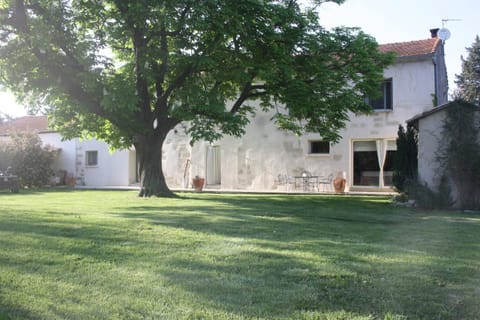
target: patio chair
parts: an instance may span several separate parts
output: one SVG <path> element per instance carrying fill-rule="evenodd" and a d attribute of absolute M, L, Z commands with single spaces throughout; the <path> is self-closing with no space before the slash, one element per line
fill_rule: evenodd
<path fill-rule="evenodd" d="M 318 184 L 323 186 L 322 190 L 325 192 L 327 187 L 329 187 L 331 191 L 332 190 L 333 176 L 333 174 L 329 174 L 327 178 L 323 178 L 319 179 Z"/>
<path fill-rule="evenodd" d="M 294 184 L 295 182 L 286 174 L 278 174 L 277 178 L 277 182 L 278 186 L 283 186 L 285 187 L 285 191 L 289 191 L 289 186 Z"/>

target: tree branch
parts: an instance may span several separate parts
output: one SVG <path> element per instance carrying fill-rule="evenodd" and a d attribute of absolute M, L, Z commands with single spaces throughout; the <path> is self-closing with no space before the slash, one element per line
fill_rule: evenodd
<path fill-rule="evenodd" d="M 146 44 L 143 37 L 143 33 L 137 28 L 133 27 L 133 36 L 132 34 L 133 41 L 135 60 L 135 64 L 136 86 L 137 94 L 139 98 L 139 106 L 144 119 L 146 120 L 151 111 L 150 108 L 150 98 L 148 90 L 148 83 L 146 75 L 146 70 L 145 65 L 146 61 L 145 56 Z"/>
<path fill-rule="evenodd" d="M 160 57 L 162 62 L 160 66 L 158 63 L 154 62 L 153 68 L 155 75 L 155 82 L 157 98 L 162 96 L 164 92 L 163 90 L 163 86 L 167 72 L 168 72 L 168 66 L 169 60 L 167 35 L 165 25 L 163 22 L 160 34 Z"/>
<path fill-rule="evenodd" d="M 183 71 L 184 72 L 181 72 L 165 91 L 160 99 L 161 99 L 165 104 L 172 92 L 176 89 L 181 87 L 185 82 L 185 81 L 189 75 L 191 75 L 194 69 L 193 65 L 189 64 L 191 65 L 187 65 Z"/>
<path fill-rule="evenodd" d="M 264 95 L 267 93 L 265 92 L 261 92 L 257 91 L 260 90 L 265 89 L 265 85 L 252 85 L 250 81 L 244 85 L 244 86 L 238 98 L 235 102 L 230 111 L 231 113 L 235 113 L 239 111 L 243 103 L 250 98 Z"/>
<path fill-rule="evenodd" d="M 15 3 L 15 11 L 13 16 L 14 18 L 14 23 L 21 33 L 27 34 L 28 33 L 27 18 L 25 5 L 23 0 L 16 0 Z"/>
<path fill-rule="evenodd" d="M 175 37 L 179 35 L 180 35 L 182 29 L 178 29 L 173 31 L 168 31 L 164 29 L 157 32 L 150 32 L 149 35 L 148 40 L 149 40 L 153 38 L 165 36 L 168 37 Z M 192 7 L 191 3 L 187 5 L 186 5 L 181 14 L 180 15 L 178 24 L 182 26 L 184 26 L 185 25 L 184 20 L 187 14 L 190 10 Z M 164 23 L 163 26 L 165 26 Z"/>
<path fill-rule="evenodd" d="M 129 12 L 129 7 L 127 3 L 123 1 L 116 1 L 117 7 L 125 18 L 128 27 L 132 33 L 131 36 L 133 45 L 135 66 L 136 89 L 139 100 L 138 106 L 140 110 L 136 115 L 139 115 L 144 122 L 148 122 L 151 114 L 150 103 L 150 97 L 148 89 L 148 81 L 146 75 L 145 63 L 147 62 L 146 57 L 146 51 L 149 39 L 147 39 L 145 32 L 135 22 L 130 19 L 131 15 Z"/>

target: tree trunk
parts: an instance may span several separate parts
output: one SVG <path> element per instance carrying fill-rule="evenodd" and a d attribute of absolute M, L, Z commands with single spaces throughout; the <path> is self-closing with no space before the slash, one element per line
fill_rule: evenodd
<path fill-rule="evenodd" d="M 137 140 L 135 147 L 140 163 L 139 167 L 141 180 L 141 187 L 139 196 L 144 197 L 158 196 L 159 197 L 174 197 L 175 195 L 169 188 L 166 183 L 162 167 L 162 147 L 168 131 L 163 134 L 144 137 Z"/>

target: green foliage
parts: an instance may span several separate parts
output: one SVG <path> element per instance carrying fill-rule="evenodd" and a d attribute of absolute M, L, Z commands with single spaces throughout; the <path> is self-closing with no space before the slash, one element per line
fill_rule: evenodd
<path fill-rule="evenodd" d="M 398 192 L 404 192 L 409 181 L 417 181 L 418 169 L 418 131 L 412 126 L 408 126 L 406 130 L 400 124 L 398 131 L 398 136 L 396 142 L 397 146 L 397 150 L 395 154 L 394 163 L 393 184 Z"/>
<path fill-rule="evenodd" d="M 13 162 L 13 154 L 14 154 L 11 149 L 12 149 L 10 145 L 6 143 L 0 143 L 0 171 L 5 172 L 6 172 L 8 168 L 12 166 Z"/>
<path fill-rule="evenodd" d="M 383 69 L 394 60 L 392 55 L 378 52 L 376 40 L 357 29 L 343 27 L 328 32 L 319 23 L 319 18 L 314 8 L 300 8 L 300 1 L 274 0 L 252 1 L 209 0 L 195 1 L 118 0 L 82 1 L 19 0 L 4 2 L 0 14 L 0 82 L 35 109 L 47 105 L 53 122 L 66 138 L 88 135 L 107 141 L 113 147 L 136 147 L 142 168 L 147 168 L 146 162 L 160 162 L 139 151 L 144 150 L 156 139 L 162 143 L 167 133 L 182 121 L 188 121 L 192 142 L 202 139 L 213 141 L 225 134 L 239 136 L 243 134 L 256 105 L 275 114 L 273 118 L 279 128 L 297 133 L 319 132 L 325 140 L 335 141 L 339 139 L 338 131 L 345 126 L 349 112 L 365 113 L 371 110 L 362 97 L 378 95 L 378 85 L 383 79 Z M 315 0 L 311 4 L 318 5 L 325 1 Z"/>
<path fill-rule="evenodd" d="M 440 168 L 452 181 L 458 195 L 458 201 L 461 207 L 467 209 L 480 209 L 480 112 L 478 107 L 464 101 L 456 100 L 452 104 L 447 110 L 447 115 L 443 123 L 442 130 L 442 148 L 439 152 L 438 157 Z"/>
<path fill-rule="evenodd" d="M 52 166 L 54 160 L 57 153 L 49 146 L 42 146 L 42 143 L 38 135 L 27 133 L 17 134 L 12 136 L 12 143 L 0 143 L 0 170 L 5 170 L 10 167 L 10 173 L 17 175 L 20 179 L 22 184 L 26 186 L 35 186 L 37 187 L 46 185 L 53 173 Z"/>
<path fill-rule="evenodd" d="M 446 176 L 442 176 L 440 183 L 436 191 L 432 190 L 428 185 L 419 183 L 415 180 L 408 181 L 404 186 L 409 198 L 414 200 L 417 207 L 430 210 L 435 209 L 447 209 L 451 207 L 455 202 L 452 198 L 452 193 L 451 189 L 450 184 Z"/>
<path fill-rule="evenodd" d="M 457 90 L 455 94 L 456 99 L 461 99 L 469 102 L 474 104 L 478 106 L 480 105 L 480 39 L 478 35 L 477 35 L 474 42 L 471 47 L 467 48 L 468 55 L 466 59 L 462 58 L 462 71 L 460 75 L 456 75 L 456 79 L 455 82 L 457 86 Z"/>

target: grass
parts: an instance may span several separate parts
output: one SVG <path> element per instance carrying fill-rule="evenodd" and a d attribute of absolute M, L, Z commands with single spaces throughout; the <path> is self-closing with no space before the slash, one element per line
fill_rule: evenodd
<path fill-rule="evenodd" d="M 0 192 L 0 319 L 476 319 L 480 313 L 480 215 L 457 212 L 430 212 L 391 207 L 389 199 L 381 197 L 185 194 L 179 199 L 139 199 L 133 191 L 91 191 L 41 190 L 16 194 Z"/>

